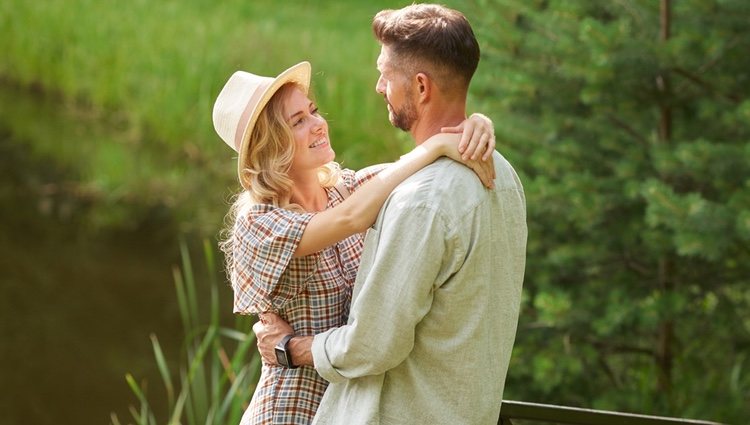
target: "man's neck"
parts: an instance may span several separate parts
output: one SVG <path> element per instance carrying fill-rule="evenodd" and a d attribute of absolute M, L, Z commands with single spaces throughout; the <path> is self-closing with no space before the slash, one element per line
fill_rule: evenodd
<path fill-rule="evenodd" d="M 434 135 L 440 133 L 441 128 L 456 126 L 466 119 L 465 104 L 459 104 L 444 105 L 435 107 L 429 107 L 424 110 L 419 119 L 415 122 L 410 131 L 416 145 L 419 145 Z"/>

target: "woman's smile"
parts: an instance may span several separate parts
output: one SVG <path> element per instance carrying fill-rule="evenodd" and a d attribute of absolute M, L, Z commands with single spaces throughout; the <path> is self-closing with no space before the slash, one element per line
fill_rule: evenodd
<path fill-rule="evenodd" d="M 322 146 L 326 146 L 329 144 L 328 141 L 327 137 L 323 137 L 315 141 L 310 145 L 309 144 L 309 148 L 316 148 Z"/>

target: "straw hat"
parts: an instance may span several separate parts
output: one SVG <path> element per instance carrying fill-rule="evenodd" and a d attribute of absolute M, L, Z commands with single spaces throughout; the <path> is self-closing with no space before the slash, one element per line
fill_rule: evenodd
<path fill-rule="evenodd" d="M 277 90 L 287 83 L 295 82 L 301 85 L 307 95 L 311 77 L 311 66 L 309 62 L 302 62 L 289 68 L 274 78 L 257 75 L 242 71 L 235 72 L 227 82 L 218 96 L 213 108 L 213 122 L 216 131 L 225 143 L 238 152 L 238 175 L 242 185 L 241 171 L 247 155 L 249 137 L 260 113 Z"/>

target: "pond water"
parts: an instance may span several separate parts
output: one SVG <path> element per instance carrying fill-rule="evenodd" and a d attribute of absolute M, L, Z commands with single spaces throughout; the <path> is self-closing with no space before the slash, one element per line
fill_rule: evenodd
<path fill-rule="evenodd" d="M 0 85 L 0 302 L 0 374 L 2 381 L 0 404 L 4 424 L 107 424 L 112 412 L 116 412 L 124 424 L 129 420 L 128 406 L 137 402 L 124 380 L 126 373 L 148 381 L 149 398 L 158 406 L 165 397 L 151 349 L 149 334 L 157 334 L 168 357 L 173 360 L 179 356 L 182 333 L 171 268 L 180 265 L 177 227 L 167 211 L 155 210 L 122 227 L 94 227 L 87 223 L 87 212 L 96 206 L 68 189 L 77 179 L 76 172 L 56 163 L 51 157 L 33 149 L 39 138 L 52 137 L 60 144 L 96 143 L 103 133 L 103 125 L 89 118 L 70 113 L 54 98 L 46 98 L 34 92 Z M 187 235 L 188 243 L 197 254 L 200 241 Z M 229 306 L 229 288 L 223 287 L 222 304 Z"/>

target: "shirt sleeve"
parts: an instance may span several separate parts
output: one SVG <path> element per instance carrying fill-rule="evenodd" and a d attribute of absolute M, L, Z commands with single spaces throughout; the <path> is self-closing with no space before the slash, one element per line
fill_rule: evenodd
<path fill-rule="evenodd" d="M 383 164 L 378 164 L 367 167 L 355 172 L 355 171 L 348 169 L 342 169 L 341 177 L 350 193 L 352 193 L 360 188 L 364 184 L 383 170 L 390 164 L 387 163 Z"/>
<path fill-rule="evenodd" d="M 314 337 L 312 351 L 315 367 L 319 374 L 331 383 L 364 376 L 381 374 L 404 361 L 414 347 L 415 327 L 429 311 L 432 305 L 434 289 L 440 286 L 447 277 L 442 269 L 443 257 L 453 250 L 451 241 L 446 234 L 446 227 L 437 210 L 426 207 L 412 207 L 384 217 L 381 230 L 371 229 L 366 237 L 362 268 L 371 261 L 369 272 L 365 275 L 359 275 L 356 289 L 358 293 L 352 305 L 348 325 L 329 330 Z M 369 249 L 376 249 L 376 253 L 369 253 Z"/>
<path fill-rule="evenodd" d="M 267 205 L 255 205 L 248 213 L 237 218 L 234 229 L 234 246 L 232 254 L 235 266 L 231 278 L 234 295 L 234 313 L 255 314 L 267 311 L 277 311 L 283 308 L 284 304 L 301 292 L 317 268 L 318 255 L 314 254 L 304 257 L 292 258 L 307 225 L 314 214 L 310 213 L 303 214 Z"/>

